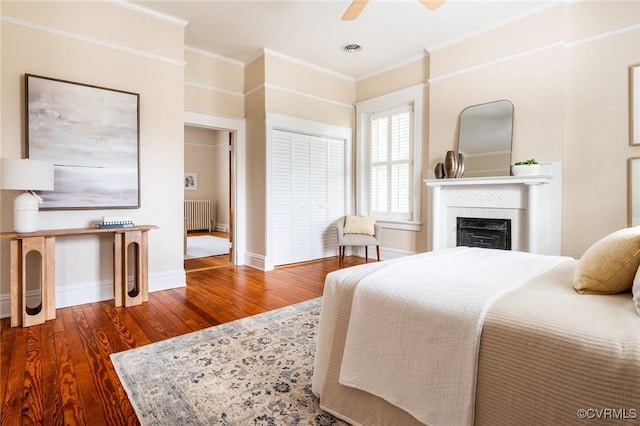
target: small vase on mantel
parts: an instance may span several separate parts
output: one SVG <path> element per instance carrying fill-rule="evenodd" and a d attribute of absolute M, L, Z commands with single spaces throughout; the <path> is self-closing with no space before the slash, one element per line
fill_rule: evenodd
<path fill-rule="evenodd" d="M 443 179 L 445 176 L 444 168 L 444 164 L 442 163 L 437 163 L 434 170 L 435 177 L 438 179 Z"/>
<path fill-rule="evenodd" d="M 444 161 L 444 170 L 446 178 L 455 178 L 457 174 L 458 170 L 458 160 L 457 156 L 455 152 L 450 150 L 446 153 Z"/>

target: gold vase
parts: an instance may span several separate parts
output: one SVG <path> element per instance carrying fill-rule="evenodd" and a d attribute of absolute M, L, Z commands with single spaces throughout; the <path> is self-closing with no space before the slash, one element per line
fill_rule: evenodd
<path fill-rule="evenodd" d="M 445 177 L 444 166 L 444 164 L 442 163 L 437 163 L 434 170 L 435 177 L 438 179 L 441 179 Z"/>
<path fill-rule="evenodd" d="M 444 161 L 444 172 L 446 178 L 455 178 L 457 174 L 458 170 L 458 159 L 455 151 L 447 151 Z"/>

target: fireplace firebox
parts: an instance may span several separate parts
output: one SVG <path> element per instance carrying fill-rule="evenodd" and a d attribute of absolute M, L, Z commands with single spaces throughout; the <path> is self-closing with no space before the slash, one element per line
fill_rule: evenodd
<path fill-rule="evenodd" d="M 480 218 L 457 217 L 457 227 L 456 246 L 464 246 L 486 248 L 506 250 L 511 250 L 511 219 Z"/>

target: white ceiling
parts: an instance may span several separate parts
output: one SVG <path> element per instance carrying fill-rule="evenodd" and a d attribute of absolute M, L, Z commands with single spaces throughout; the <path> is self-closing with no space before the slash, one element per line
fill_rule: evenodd
<path fill-rule="evenodd" d="M 186 45 L 244 63 L 263 48 L 355 79 L 359 79 L 417 58 L 430 51 L 536 11 L 563 0 L 449 0 L 437 10 L 431 12 L 417 0 L 370 0 L 358 19 L 354 21 L 342 21 L 341 17 L 352 0 L 291 0 L 283 1 L 263 0 L 255 1 L 233 0 L 130 0 L 136 4 L 189 22 L 185 34 Z M 341 46 L 350 43 L 359 43 L 363 47 L 358 53 L 344 53 Z"/>

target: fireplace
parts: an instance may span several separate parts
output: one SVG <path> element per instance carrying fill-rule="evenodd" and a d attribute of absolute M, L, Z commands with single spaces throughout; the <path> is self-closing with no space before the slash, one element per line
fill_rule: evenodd
<path fill-rule="evenodd" d="M 457 217 L 456 246 L 463 246 L 507 250 L 511 250 L 511 219 L 505 219 L 473 218 L 465 217 Z"/>
<path fill-rule="evenodd" d="M 487 246 L 518 251 L 557 255 L 561 254 L 562 216 L 562 165 L 557 163 L 541 164 L 541 174 L 534 176 L 508 176 L 477 178 L 433 179 L 426 180 L 426 184 L 431 190 L 429 228 L 430 250 L 437 250 L 465 245 Z M 471 226 L 464 225 L 461 237 L 458 222 L 459 218 L 472 220 Z M 476 219 L 487 219 L 486 223 L 478 228 Z"/>

